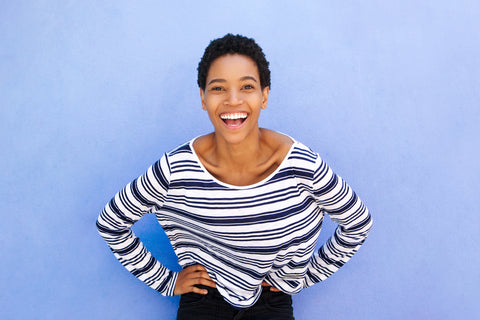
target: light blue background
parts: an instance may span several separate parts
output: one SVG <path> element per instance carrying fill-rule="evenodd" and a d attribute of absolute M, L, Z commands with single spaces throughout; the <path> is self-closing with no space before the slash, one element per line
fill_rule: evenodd
<path fill-rule="evenodd" d="M 291 135 L 320 153 L 340 176 L 344 176 L 371 209 L 375 227 L 366 243 L 352 260 L 328 280 L 295 295 L 296 319 L 472 319 L 479 316 L 480 254 L 479 184 L 480 58 L 480 4 L 475 1 L 119 1 L 0 1 L 0 199 L 0 319 L 174 319 L 179 297 L 165 298 L 130 275 L 116 260 L 97 233 L 94 222 L 101 209 L 114 194 L 171 148 L 212 129 L 205 111 L 201 110 L 195 69 L 208 41 L 232 31 L 256 38 L 271 62 L 272 85 L 268 109 L 261 114 L 261 125 Z M 178 268 L 173 252 L 153 216 L 145 217 L 134 228 L 158 258 L 173 269 Z M 321 239 L 327 239 L 334 227 L 328 222 Z"/>

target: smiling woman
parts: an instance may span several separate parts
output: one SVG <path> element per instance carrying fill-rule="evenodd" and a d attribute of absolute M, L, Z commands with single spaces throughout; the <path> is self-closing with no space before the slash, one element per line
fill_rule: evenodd
<path fill-rule="evenodd" d="M 261 85 L 260 77 L 256 63 L 250 57 L 239 54 L 226 54 L 216 59 L 211 63 L 206 80 L 206 88 L 200 90 L 203 109 L 207 111 L 215 130 L 212 134 L 197 138 L 193 145 L 200 159 L 207 170 L 222 181 L 238 185 L 247 185 L 261 180 L 276 169 L 284 158 L 294 141 L 276 132 L 259 129 L 258 122 L 261 109 L 266 109 L 270 87 Z"/>
<path fill-rule="evenodd" d="M 208 113 L 215 131 L 183 144 L 166 154 L 137 179 L 130 183 L 107 204 L 97 220 L 97 227 L 119 261 L 138 278 L 164 295 L 182 295 L 176 319 L 294 319 L 291 295 L 327 278 L 351 258 L 365 240 L 372 224 L 368 210 L 347 184 L 329 168 L 319 155 L 292 138 L 271 130 L 259 128 L 258 121 L 262 109 L 267 107 L 270 84 L 270 72 L 263 52 L 253 39 L 229 34 L 222 38 L 212 41 L 205 51 L 198 69 L 198 81 L 202 106 Z M 153 257 L 131 230 L 131 226 L 145 214 L 155 212 L 157 218 L 171 242 L 183 270 L 179 272 L 169 270 Z M 316 253 L 315 248 L 325 213 L 339 225 L 334 234 Z"/>
<path fill-rule="evenodd" d="M 266 108 L 268 99 L 269 87 L 262 87 L 260 80 L 260 76 L 255 62 L 247 56 L 236 54 L 227 54 L 214 60 L 210 66 L 206 80 L 206 88 L 200 90 L 203 109 L 207 111 L 214 126 L 217 137 L 229 142 L 231 144 L 249 144 L 251 140 L 259 139 L 258 134 L 258 119 L 260 115 L 260 110 Z"/>

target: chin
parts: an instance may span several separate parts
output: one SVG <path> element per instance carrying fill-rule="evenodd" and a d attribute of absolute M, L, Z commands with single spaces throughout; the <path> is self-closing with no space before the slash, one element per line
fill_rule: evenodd
<path fill-rule="evenodd" d="M 245 130 L 247 128 L 243 128 L 243 129 L 236 132 L 221 132 L 216 131 L 216 134 L 229 144 L 232 145 L 240 144 L 248 140 L 249 136 L 253 135 L 253 131 L 249 131 Z"/>

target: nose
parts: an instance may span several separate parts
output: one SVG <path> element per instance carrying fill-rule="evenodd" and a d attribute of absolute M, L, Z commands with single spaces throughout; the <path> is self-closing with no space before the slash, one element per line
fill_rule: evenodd
<path fill-rule="evenodd" d="M 242 96 L 240 92 L 236 90 L 230 90 L 226 100 L 225 99 L 225 104 L 234 105 L 239 105 L 243 103 L 243 101 Z"/>

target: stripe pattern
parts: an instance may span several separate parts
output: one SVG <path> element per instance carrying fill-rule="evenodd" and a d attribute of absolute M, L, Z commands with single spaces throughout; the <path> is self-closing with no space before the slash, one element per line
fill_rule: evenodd
<path fill-rule="evenodd" d="M 289 153 L 276 171 L 263 181 L 249 186 L 232 186 L 217 180 L 206 171 L 196 155 L 192 146 L 193 140 L 166 154 L 141 176 L 129 184 L 108 203 L 97 220 L 98 230 L 120 262 L 134 275 L 151 287 L 165 295 L 173 295 L 177 273 L 167 269 L 147 250 L 131 230 L 131 226 L 145 214 L 153 212 L 167 235 L 182 267 L 200 263 L 205 267 L 225 300 L 237 308 L 245 308 L 254 304 L 259 297 L 263 280 L 289 294 L 294 294 L 307 287 L 326 279 L 351 258 L 365 240 L 372 224 L 368 210 L 353 191 L 318 155 L 299 142 L 294 142 Z M 325 213 L 338 225 L 333 236 L 315 253 L 315 248 Z"/>

